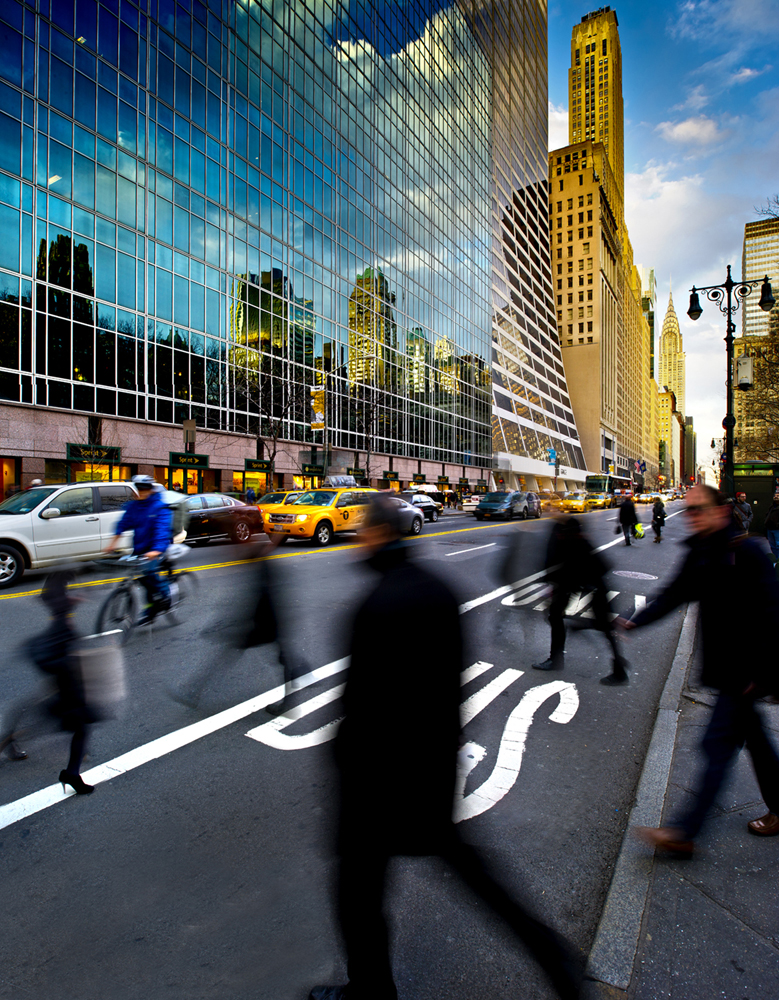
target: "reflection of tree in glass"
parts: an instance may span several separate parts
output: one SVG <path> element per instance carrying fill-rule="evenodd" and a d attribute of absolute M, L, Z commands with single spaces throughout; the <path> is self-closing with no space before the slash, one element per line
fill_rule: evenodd
<path fill-rule="evenodd" d="M 71 264 L 74 290 L 90 295 L 94 294 L 93 274 L 89 256 L 89 247 L 83 243 L 77 243 L 73 252 L 71 236 L 61 233 L 51 242 L 48 252 L 48 281 L 65 289 L 71 287 Z M 46 280 L 47 262 L 46 241 L 42 239 L 39 248 L 36 273 L 39 280 Z"/>

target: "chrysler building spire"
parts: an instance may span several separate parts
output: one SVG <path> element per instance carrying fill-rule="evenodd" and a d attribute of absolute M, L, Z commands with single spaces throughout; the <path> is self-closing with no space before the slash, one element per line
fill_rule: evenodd
<path fill-rule="evenodd" d="M 682 336 L 671 293 L 667 310 L 663 323 L 660 339 L 660 345 L 658 375 L 658 384 L 661 390 L 666 387 L 675 394 L 677 410 L 684 415 L 685 409 L 685 355 L 683 349 Z"/>

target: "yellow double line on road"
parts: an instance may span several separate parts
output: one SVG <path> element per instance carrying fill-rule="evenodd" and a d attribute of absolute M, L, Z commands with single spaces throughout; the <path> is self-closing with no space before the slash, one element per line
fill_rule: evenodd
<path fill-rule="evenodd" d="M 307 549 L 302 551 L 282 552 L 246 559 L 210 564 L 198 567 L 182 568 L 185 572 L 196 573 L 217 569 L 253 564 L 261 561 L 273 559 L 300 558 L 304 556 L 334 554 L 353 551 L 364 546 L 360 542 L 347 547 L 314 549 Z M 487 525 L 481 525 L 458 529 L 452 529 L 410 539 L 414 541 L 426 541 L 452 534 L 484 530 L 497 527 L 509 527 L 511 522 L 498 523 L 494 522 Z M 122 576 L 91 581 L 73 583 L 70 587 L 77 588 L 93 587 L 118 583 L 126 578 Z M 10 600 L 30 596 L 39 596 L 42 592 L 42 588 L 13 594 L 0 595 L 0 600 Z"/>

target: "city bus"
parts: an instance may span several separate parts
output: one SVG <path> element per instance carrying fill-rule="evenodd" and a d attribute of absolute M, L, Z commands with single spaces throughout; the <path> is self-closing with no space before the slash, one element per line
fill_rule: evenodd
<path fill-rule="evenodd" d="M 585 481 L 585 489 L 587 493 L 607 494 L 611 500 L 611 506 L 619 506 L 626 492 L 632 494 L 633 486 L 631 479 L 605 473 L 598 475 L 587 475 Z"/>

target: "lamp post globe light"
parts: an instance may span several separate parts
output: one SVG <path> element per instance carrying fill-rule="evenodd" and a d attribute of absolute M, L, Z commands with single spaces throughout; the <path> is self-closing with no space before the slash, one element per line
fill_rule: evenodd
<path fill-rule="evenodd" d="M 731 278 L 731 265 L 727 265 L 727 280 L 719 285 L 700 287 L 692 286 L 689 307 L 687 314 L 695 322 L 703 313 L 698 293 L 704 293 L 708 299 L 716 304 L 727 320 L 725 343 L 727 354 L 727 412 L 722 424 L 725 431 L 725 444 L 722 483 L 723 490 L 730 498 L 735 495 L 733 452 L 735 417 L 733 411 L 733 354 L 735 325 L 733 321 L 733 315 L 738 309 L 742 300 L 752 293 L 761 282 L 757 280 L 737 282 Z M 767 274 L 762 282 L 759 306 L 764 312 L 769 312 L 775 304 L 770 282 Z"/>

